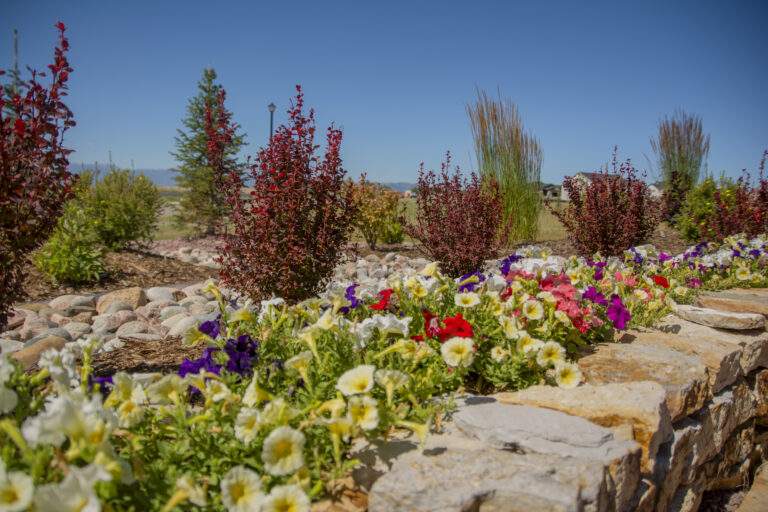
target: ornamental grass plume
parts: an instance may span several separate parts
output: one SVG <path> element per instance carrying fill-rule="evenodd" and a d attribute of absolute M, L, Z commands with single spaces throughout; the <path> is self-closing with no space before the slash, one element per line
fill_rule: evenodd
<path fill-rule="evenodd" d="M 659 200 L 653 198 L 646 183 L 638 177 L 637 172 L 629 160 L 618 164 L 616 149 L 614 149 L 610 172 L 607 167 L 587 179 L 568 177 L 564 180 L 563 186 L 571 200 L 565 209 L 559 211 L 548 204 L 548 208 L 567 230 L 569 239 L 579 253 L 586 256 L 599 253 L 605 256 L 613 256 L 622 254 L 624 250 L 644 242 L 654 231 L 661 219 L 661 205 Z"/>
<path fill-rule="evenodd" d="M 230 219 L 234 233 L 222 239 L 220 262 L 222 282 L 256 300 L 267 299 L 274 295 L 295 303 L 319 292 L 331 276 L 349 238 L 357 209 L 350 186 L 346 183 L 340 155 L 342 131 L 332 126 L 327 129 L 327 146 L 322 157 L 316 155 L 314 110 L 304 113 L 304 98 L 301 87 L 297 86 L 297 95 L 288 113 L 290 124 L 278 127 L 268 146 L 260 150 L 250 170 L 250 192 L 245 195 L 245 184 L 236 173 L 231 172 L 226 186 L 228 201 L 232 208 Z M 221 149 L 233 132 L 233 126 L 219 114 L 219 125 L 209 127 L 209 158 L 211 167 L 224 164 Z M 223 99 L 217 108 L 223 108 Z"/>
<path fill-rule="evenodd" d="M 482 183 L 476 174 L 472 173 L 468 179 L 462 178 L 458 167 L 450 174 L 451 153 L 447 153 L 439 175 L 432 171 L 426 171 L 421 164 L 415 191 L 417 207 L 416 221 L 406 224 L 406 232 L 419 243 L 423 251 L 440 264 L 441 271 L 453 278 L 480 269 L 486 260 L 495 257 L 500 249 L 507 245 L 509 234 L 501 229 L 503 210 L 498 186 L 492 177 Z"/>

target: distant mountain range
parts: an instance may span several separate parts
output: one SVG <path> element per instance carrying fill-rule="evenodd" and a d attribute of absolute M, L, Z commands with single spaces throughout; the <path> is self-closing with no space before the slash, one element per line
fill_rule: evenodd
<path fill-rule="evenodd" d="M 175 182 L 174 178 L 176 174 L 172 169 L 149 169 L 137 168 L 135 171 L 143 174 L 154 182 L 157 186 L 175 186 Z M 415 183 L 401 182 L 378 182 L 382 185 L 402 193 L 415 187 Z M 79 173 L 85 170 L 92 170 L 96 166 L 93 164 L 79 163 L 71 163 L 70 168 L 74 173 Z M 98 168 L 102 174 L 108 170 L 108 164 L 99 162 Z"/>

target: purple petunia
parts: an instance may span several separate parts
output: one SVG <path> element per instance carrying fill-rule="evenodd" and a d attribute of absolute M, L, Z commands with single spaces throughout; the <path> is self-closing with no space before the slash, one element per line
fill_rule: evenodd
<path fill-rule="evenodd" d="M 501 261 L 500 270 L 502 275 L 506 276 L 509 272 L 512 264 L 521 260 L 523 257 L 519 255 L 513 253 Z"/>
<path fill-rule="evenodd" d="M 102 396 L 105 397 L 108 395 L 113 385 L 113 376 L 94 376 L 93 374 L 89 374 L 88 379 L 88 384 L 89 390 L 93 390 L 95 385 L 99 385 L 99 389 Z"/>
<path fill-rule="evenodd" d="M 230 372 L 236 373 L 242 376 L 251 374 L 254 364 L 258 358 L 258 353 L 259 343 L 246 334 L 244 334 L 235 339 L 229 339 L 226 344 L 224 350 L 229 358 L 225 368 Z"/>
<path fill-rule="evenodd" d="M 582 297 L 583 299 L 588 300 L 596 304 L 602 305 L 604 306 L 608 304 L 608 302 L 603 294 L 597 291 L 597 290 L 594 286 L 590 286 L 583 292 Z"/>
<path fill-rule="evenodd" d="M 201 357 L 195 360 L 185 359 L 181 364 L 178 371 L 179 376 L 183 377 L 189 374 L 197 374 L 202 370 L 218 375 L 221 370 L 221 366 L 213 360 L 213 354 L 219 351 L 219 349 L 214 347 L 207 347 L 204 351 Z"/>
<path fill-rule="evenodd" d="M 663 263 L 673 258 L 672 257 L 672 256 L 664 252 L 660 252 L 658 256 L 658 261 L 661 263 Z"/>
<path fill-rule="evenodd" d="M 759 258 L 761 253 L 759 249 L 753 249 L 749 251 L 749 255 L 754 259 L 758 259 Z"/>
<path fill-rule="evenodd" d="M 219 336 L 220 332 L 220 316 L 215 320 L 210 320 L 202 322 L 197 329 L 203 334 L 207 335 L 213 339 L 215 339 Z"/>
<path fill-rule="evenodd" d="M 461 292 L 473 292 L 486 278 L 480 271 L 476 271 L 465 274 L 458 279 L 459 284 L 458 291 Z M 471 279 L 475 277 L 478 279 Z"/>
<path fill-rule="evenodd" d="M 598 281 L 604 278 L 604 269 L 607 265 L 607 262 L 603 261 L 594 262 L 590 260 L 588 261 L 588 265 L 595 268 L 594 279 Z"/>
<path fill-rule="evenodd" d="M 627 323 L 631 320 L 631 315 L 627 308 L 624 305 L 619 295 L 613 294 L 610 299 L 610 303 L 607 309 L 606 315 L 611 321 L 616 329 L 621 330 L 626 329 Z"/>
<path fill-rule="evenodd" d="M 346 314 L 352 309 L 356 308 L 363 303 L 357 298 L 355 292 L 359 284 L 353 283 L 345 289 L 345 297 L 350 303 L 350 305 L 342 307 L 338 310 L 343 314 Z"/>

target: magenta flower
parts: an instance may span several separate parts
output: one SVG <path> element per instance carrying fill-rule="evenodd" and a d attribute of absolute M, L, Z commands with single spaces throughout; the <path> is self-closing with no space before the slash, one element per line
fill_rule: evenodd
<path fill-rule="evenodd" d="M 624 305 L 621 299 L 618 295 L 615 294 L 611 296 L 609 305 L 606 312 L 607 316 L 611 321 L 616 329 L 621 330 L 626 329 L 627 323 L 631 320 L 631 315 L 627 308 Z"/>

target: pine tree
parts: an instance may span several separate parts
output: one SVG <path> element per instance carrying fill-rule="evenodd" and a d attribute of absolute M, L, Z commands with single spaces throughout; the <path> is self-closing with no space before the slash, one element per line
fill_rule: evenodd
<path fill-rule="evenodd" d="M 217 76 L 214 69 L 204 69 L 202 78 L 198 84 L 198 94 L 190 99 L 187 106 L 187 113 L 183 121 L 184 129 L 177 130 L 178 134 L 175 138 L 175 151 L 170 154 L 179 162 L 176 172 L 175 181 L 182 190 L 176 221 L 183 225 L 192 225 L 198 234 L 213 234 L 219 229 L 227 212 L 225 194 L 221 187 L 216 185 L 212 169 L 207 164 L 207 152 L 208 138 L 205 128 L 206 106 L 215 107 L 222 85 L 215 83 Z M 243 166 L 236 162 L 237 154 L 245 143 L 243 133 L 235 133 L 224 153 L 228 168 L 233 168 L 242 173 Z"/>

